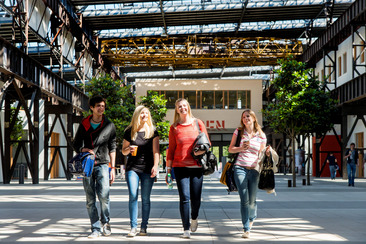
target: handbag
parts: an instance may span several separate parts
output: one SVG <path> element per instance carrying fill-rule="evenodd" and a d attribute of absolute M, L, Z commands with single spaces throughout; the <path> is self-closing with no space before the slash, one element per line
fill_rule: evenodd
<path fill-rule="evenodd" d="M 264 159 L 262 169 L 259 176 L 259 180 L 258 187 L 259 189 L 269 191 L 274 190 L 275 186 L 275 180 L 273 168 L 272 153 L 268 158 L 267 154 L 265 157 L 267 157 Z"/>
<path fill-rule="evenodd" d="M 199 134 L 195 140 L 194 143 L 193 151 L 191 153 L 194 159 L 196 159 L 198 163 L 202 166 L 203 174 L 204 175 L 209 175 L 213 173 L 214 173 L 215 169 L 217 169 L 217 159 L 216 157 L 209 149 L 211 145 L 209 140 L 207 137 L 206 133 L 202 132 L 199 127 L 198 120 L 194 120 L 196 121 L 196 125 L 198 129 Z M 193 155 L 195 154 L 193 153 L 199 151 L 205 151 L 205 153 L 200 155 Z"/>
<path fill-rule="evenodd" d="M 83 152 L 79 153 L 70 160 L 67 162 L 68 170 L 72 175 L 79 176 L 85 176 L 89 177 L 91 174 L 94 166 L 95 160 L 95 156 L 92 154 L 88 152 Z"/>
<path fill-rule="evenodd" d="M 222 174 L 219 182 L 227 186 L 227 189 L 228 193 L 237 191 L 237 187 L 235 183 L 234 176 L 234 165 L 236 160 L 238 156 L 238 153 L 234 154 L 233 160 L 226 163 L 223 169 Z M 240 143 L 241 137 L 239 132 L 235 145 L 236 147 L 240 146 Z"/>

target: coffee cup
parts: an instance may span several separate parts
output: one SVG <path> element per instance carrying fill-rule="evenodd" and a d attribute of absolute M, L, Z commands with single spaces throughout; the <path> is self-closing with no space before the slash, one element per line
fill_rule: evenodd
<path fill-rule="evenodd" d="M 134 150 L 131 150 L 131 156 L 136 156 L 137 154 L 138 146 L 136 145 L 130 145 L 131 148 L 134 148 Z"/>

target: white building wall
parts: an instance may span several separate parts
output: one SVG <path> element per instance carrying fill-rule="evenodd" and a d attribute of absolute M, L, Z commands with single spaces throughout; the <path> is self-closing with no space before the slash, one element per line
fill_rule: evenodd
<path fill-rule="evenodd" d="M 176 91 L 187 90 L 251 90 L 251 109 L 256 113 L 259 123 L 262 124 L 262 115 L 261 111 L 262 107 L 262 80 L 233 80 L 217 79 L 218 80 L 205 79 L 169 80 L 167 79 L 140 79 L 136 81 L 136 99 L 138 103 L 140 96 L 145 96 L 148 90 L 172 90 Z M 231 129 L 238 127 L 240 124 L 240 120 L 241 114 L 244 108 L 240 109 L 191 109 L 194 116 L 204 121 L 207 127 L 212 130 Z M 168 109 L 166 119 L 173 123 L 174 109 Z"/>

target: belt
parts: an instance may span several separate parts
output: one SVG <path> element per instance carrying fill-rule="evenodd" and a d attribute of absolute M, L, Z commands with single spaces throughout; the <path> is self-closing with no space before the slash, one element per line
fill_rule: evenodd
<path fill-rule="evenodd" d="M 250 170 L 255 169 L 255 167 L 251 167 L 243 166 L 244 168 Z"/>

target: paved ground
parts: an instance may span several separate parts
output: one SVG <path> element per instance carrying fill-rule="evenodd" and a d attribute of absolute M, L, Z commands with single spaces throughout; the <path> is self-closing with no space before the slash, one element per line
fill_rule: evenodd
<path fill-rule="evenodd" d="M 313 178 L 310 186 L 303 186 L 301 179 L 298 179 L 296 188 L 288 188 L 287 183 L 290 176 L 277 175 L 276 180 L 277 196 L 260 191 L 258 195 L 258 218 L 255 223 L 249 239 L 241 239 L 242 226 L 240 221 L 239 202 L 239 197 L 236 193 L 228 195 L 224 187 L 215 179 L 204 179 L 203 201 L 199 218 L 199 227 L 197 232 L 193 233 L 190 240 L 179 239 L 182 230 L 178 207 L 178 197 L 176 188 L 169 191 L 162 179 L 155 183 L 152 194 L 152 208 L 147 237 L 126 238 L 129 229 L 128 198 L 126 182 L 120 179 L 113 185 L 111 190 L 112 228 L 113 234 L 109 237 L 103 237 L 92 240 L 85 237 L 89 234 L 89 221 L 85 207 L 85 198 L 81 181 L 51 180 L 47 182 L 42 181 L 39 185 L 32 185 L 28 180 L 23 186 L 14 181 L 9 185 L 0 185 L 0 243 L 23 243 L 82 242 L 94 243 L 107 242 L 122 242 L 137 243 L 141 242 L 168 243 L 178 242 L 211 243 L 247 242 L 252 243 L 331 243 L 335 242 L 352 243 L 366 243 L 366 179 L 356 179 L 356 187 L 348 187 L 346 180 L 338 179 L 334 181 L 322 178 Z"/>

